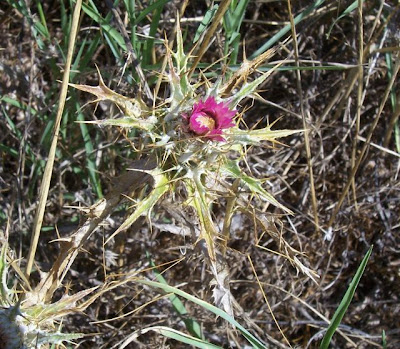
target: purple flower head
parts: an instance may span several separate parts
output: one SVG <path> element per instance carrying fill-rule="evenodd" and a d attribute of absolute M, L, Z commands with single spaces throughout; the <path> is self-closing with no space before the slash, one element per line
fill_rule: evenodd
<path fill-rule="evenodd" d="M 235 124 L 232 119 L 236 113 L 236 110 L 231 110 L 224 102 L 217 103 L 214 97 L 209 97 L 204 101 L 200 100 L 198 103 L 194 104 L 191 114 L 186 116 L 189 122 L 189 129 L 193 132 L 198 135 L 204 136 L 209 139 L 217 141 L 225 141 L 225 139 L 222 135 L 222 130 L 235 126 Z"/>

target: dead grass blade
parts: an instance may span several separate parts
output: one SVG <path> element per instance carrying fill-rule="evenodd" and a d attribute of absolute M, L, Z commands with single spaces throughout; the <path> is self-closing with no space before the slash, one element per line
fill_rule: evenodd
<path fill-rule="evenodd" d="M 362 0 L 358 0 L 358 43 L 359 47 L 358 68 L 358 78 L 357 101 L 356 112 L 355 135 L 353 139 L 352 153 L 351 158 L 351 167 L 353 168 L 356 162 L 357 150 L 358 137 L 360 129 L 361 110 L 363 103 L 363 96 L 364 74 L 363 64 L 364 56 L 364 42 L 363 38 L 364 34 L 363 27 L 363 21 Z M 356 210 L 358 210 L 356 188 L 355 180 L 354 176 L 351 180 L 351 184 L 354 204 Z"/>
<path fill-rule="evenodd" d="M 398 120 L 400 116 L 400 93 L 398 93 L 396 97 L 396 106 L 391 118 L 389 122 L 389 125 L 387 129 L 386 133 L 384 137 L 383 147 L 386 148 L 388 147 L 395 125 Z"/>
<path fill-rule="evenodd" d="M 379 121 L 389 95 L 393 85 L 396 80 L 399 71 L 400 65 L 400 60 L 397 60 L 394 68 L 392 77 L 386 89 L 383 97 L 377 114 L 372 125 L 371 126 L 365 143 L 359 154 L 356 162 L 351 172 L 350 177 L 344 188 L 338 201 L 335 206 L 328 224 L 329 229 L 331 229 L 337 215 L 352 183 L 351 178 L 355 177 L 356 174 L 361 163 L 364 159 L 364 156 L 370 144 L 372 136 Z"/>
<path fill-rule="evenodd" d="M 239 86 L 239 84 L 246 84 L 248 76 L 255 72 L 256 69 L 275 54 L 277 50 L 276 47 L 268 50 L 259 56 L 249 61 L 245 56 L 243 62 L 239 68 L 232 76 L 224 85 L 221 89 L 221 93 L 224 95 L 229 96 L 233 90 Z M 284 62 L 278 64 L 266 74 L 268 76 L 281 66 Z"/>
<path fill-rule="evenodd" d="M 231 2 L 230 0 L 223 0 L 220 4 L 210 27 L 207 31 L 203 40 L 200 47 L 196 53 L 196 58 L 189 72 L 189 77 L 193 73 L 197 66 L 207 49 L 212 37 L 213 37 L 218 26 L 221 20 L 228 8 Z"/>
<path fill-rule="evenodd" d="M 37 299 L 40 301 L 50 301 L 55 291 L 61 284 L 65 276 L 80 250 L 85 242 L 91 235 L 114 210 L 117 205 L 127 196 L 151 179 L 151 175 L 143 175 L 143 170 L 149 170 L 155 165 L 151 160 L 147 161 L 144 160 L 136 162 L 136 168 L 141 171 L 128 171 L 117 179 L 118 181 L 111 192 L 98 202 L 89 208 L 89 216 L 85 223 L 79 228 L 69 237 L 60 241 L 62 245 L 61 250 L 48 275 L 42 279 L 41 283 L 36 287 Z"/>
<path fill-rule="evenodd" d="M 53 137 L 44 173 L 39 195 L 39 202 L 35 217 L 32 234 L 30 248 L 27 259 L 27 264 L 25 273 L 28 280 L 31 272 L 39 239 L 50 185 L 52 174 L 60 127 L 62 117 L 68 90 L 69 77 L 71 65 L 75 44 L 76 36 L 79 24 L 79 19 L 81 10 L 82 0 L 77 0 L 74 11 L 69 42 L 68 51 L 63 78 L 55 124 L 54 123 Z"/>
<path fill-rule="evenodd" d="M 306 113 L 304 107 L 303 92 L 301 81 L 300 67 L 299 60 L 299 54 L 298 47 L 297 36 L 294 17 L 292 11 L 291 1 L 289 0 L 288 3 L 288 7 L 290 18 L 292 34 L 294 51 L 296 68 L 296 77 L 297 89 L 300 102 L 300 111 L 302 118 L 304 133 L 305 146 L 307 161 L 308 173 L 309 171 L 310 189 L 312 202 L 312 206 L 314 219 L 314 223 L 317 231 L 319 231 L 318 207 L 315 189 L 312 162 L 312 158 L 310 146 L 309 133 L 307 130 L 309 129 L 309 123 L 306 118 Z"/>
<path fill-rule="evenodd" d="M 263 288 L 260 281 L 255 269 L 251 258 L 250 255 L 247 255 L 251 268 L 256 279 L 264 299 L 270 313 L 278 329 L 282 336 L 285 341 L 289 346 L 291 348 L 290 342 L 289 341 L 282 330 L 275 316 L 268 300 L 266 296 Z"/>
<path fill-rule="evenodd" d="M 225 258 L 231 227 L 232 219 L 237 198 L 238 191 L 240 182 L 240 179 L 236 179 L 231 186 L 230 190 L 231 194 L 227 199 L 227 203 L 226 205 L 224 221 L 222 231 L 223 240 L 222 241 L 221 253 Z"/>
<path fill-rule="evenodd" d="M 129 37 L 129 35 L 125 28 L 124 24 L 118 12 L 115 8 L 113 4 L 110 0 L 105 0 L 106 4 L 111 11 L 113 15 L 117 25 L 121 33 L 129 53 L 127 64 L 133 64 L 137 74 L 138 74 L 141 84 L 148 99 L 151 101 L 153 100 L 153 96 L 151 92 L 145 76 L 141 67 L 140 61 L 138 60 Z"/>

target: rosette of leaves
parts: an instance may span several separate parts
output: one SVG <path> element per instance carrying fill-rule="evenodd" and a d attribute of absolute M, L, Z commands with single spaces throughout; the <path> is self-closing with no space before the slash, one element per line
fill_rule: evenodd
<path fill-rule="evenodd" d="M 76 303 L 92 292 L 94 288 L 82 291 L 72 295 L 66 295 L 54 303 L 50 302 L 46 303 L 41 300 L 45 297 L 40 293 L 40 287 L 33 291 L 25 290 L 18 292 L 19 298 L 18 300 L 16 290 L 8 288 L 9 264 L 7 261 L 7 253 L 10 253 L 6 242 L 1 249 L 0 264 L 0 349 L 14 349 L 47 348 L 51 345 L 64 343 L 83 337 L 83 334 L 75 333 L 62 333 L 57 322 L 65 315 L 82 310 L 86 307 Z"/>
<path fill-rule="evenodd" d="M 135 205 L 135 209 L 109 239 L 130 226 L 142 215 L 148 215 L 155 204 L 168 194 L 173 196 L 178 187 L 185 192 L 181 203 L 182 207 L 192 207 L 197 223 L 195 229 L 195 243 L 201 246 L 215 280 L 214 296 L 216 304 L 232 315 L 231 296 L 229 289 L 229 271 L 224 261 L 224 256 L 229 235 L 230 219 L 237 209 L 249 215 L 255 215 L 240 198 L 235 196 L 239 188 L 244 187 L 248 193 L 277 207 L 287 214 L 291 212 L 276 200 L 263 186 L 261 181 L 245 173 L 240 164 L 245 157 L 247 146 L 259 144 L 264 141 L 275 142 L 277 138 L 290 135 L 300 130 L 273 130 L 269 127 L 248 130 L 240 129 L 239 122 L 238 104 L 245 98 L 255 93 L 256 89 L 270 74 L 263 74 L 249 82 L 247 77 L 272 54 L 271 50 L 253 61 L 245 61 L 237 72 L 226 81 L 220 78 L 213 84 L 208 81 L 192 81 L 189 77 L 189 61 L 192 56 L 184 52 L 181 33 L 178 27 L 176 41 L 176 51 L 167 53 L 168 71 L 164 73 L 164 79 L 169 83 L 169 96 L 159 107 L 148 108 L 140 98 L 130 98 L 123 96 L 108 88 L 101 77 L 98 86 L 79 85 L 71 84 L 77 89 L 91 93 L 97 97 L 96 101 L 106 100 L 114 102 L 122 111 L 123 117 L 94 122 L 100 125 L 109 125 L 127 128 L 136 128 L 141 131 L 139 151 L 143 157 L 148 156 L 156 159 L 155 169 L 144 171 L 152 176 L 154 181 L 152 189 L 146 197 Z M 232 198 L 222 231 L 216 228 L 211 211 L 212 204 L 222 198 Z M 297 251 L 286 245 L 285 247 L 289 260 L 303 271 L 312 276 L 310 271 L 302 265 L 296 257 Z"/>

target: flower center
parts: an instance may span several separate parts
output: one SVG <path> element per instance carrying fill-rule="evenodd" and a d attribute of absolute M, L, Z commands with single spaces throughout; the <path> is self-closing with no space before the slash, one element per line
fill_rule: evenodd
<path fill-rule="evenodd" d="M 207 132 L 213 130 L 215 127 L 215 121 L 213 118 L 206 114 L 201 114 L 203 115 L 199 115 L 196 120 L 199 124 L 202 127 L 207 128 Z"/>

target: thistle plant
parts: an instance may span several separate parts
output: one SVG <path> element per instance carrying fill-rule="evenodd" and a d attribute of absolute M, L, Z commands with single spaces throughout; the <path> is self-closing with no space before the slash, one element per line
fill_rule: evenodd
<path fill-rule="evenodd" d="M 260 226 L 267 226 L 267 221 L 261 213 L 249 208 L 245 198 L 254 197 L 267 202 L 279 208 L 283 213 L 291 213 L 288 209 L 278 202 L 263 186 L 261 181 L 247 174 L 240 161 L 245 160 L 247 146 L 257 145 L 264 141 L 274 142 L 279 137 L 289 136 L 299 130 L 271 130 L 270 126 L 257 129 L 243 129 L 241 123 L 240 102 L 252 95 L 270 74 L 262 74 L 251 81 L 247 77 L 274 52 L 270 50 L 253 61 L 245 61 L 237 72 L 228 78 L 219 78 L 213 83 L 205 79 L 192 82 L 190 77 L 189 64 L 192 56 L 184 52 L 181 31 L 177 29 L 176 52 L 167 52 L 168 70 L 163 77 L 168 84 L 169 97 L 154 108 L 147 107 L 140 97 L 128 98 L 113 91 L 106 86 L 99 71 L 99 86 L 71 85 L 76 88 L 93 94 L 97 97 L 96 101 L 106 100 L 114 102 L 121 110 L 124 116 L 116 119 L 107 119 L 94 122 L 100 125 L 110 125 L 126 128 L 135 128 L 141 131 L 137 147 L 141 158 L 153 164 L 146 169 L 142 167 L 131 168 L 132 171 L 141 171 L 151 176 L 152 180 L 151 190 L 146 197 L 136 203 L 134 211 L 112 235 L 108 238 L 107 242 L 120 232 L 128 228 L 142 215 L 149 215 L 155 204 L 166 197 L 171 197 L 183 208 L 191 207 L 195 217 L 193 222 L 188 222 L 192 230 L 194 243 L 202 250 L 215 280 L 214 296 L 216 304 L 232 315 L 232 297 L 229 290 L 229 271 L 225 262 L 225 256 L 229 235 L 231 217 L 237 210 L 256 219 Z M 229 199 L 222 230 L 217 229 L 212 213 L 212 205 L 222 198 Z M 296 257 L 297 252 L 285 243 L 284 251 L 292 263 L 311 276 L 310 271 L 302 265 Z M 280 240 L 276 233 L 273 238 Z M 179 188 L 180 196 L 176 195 Z"/>
<path fill-rule="evenodd" d="M 7 261 L 7 252 L 11 253 L 8 248 L 7 243 L 4 243 L 1 250 L 0 259 L 0 349 L 46 348 L 53 344 L 60 344 L 84 337 L 84 334 L 74 333 L 62 333 L 57 322 L 64 316 L 71 313 L 84 310 L 87 304 L 77 305 L 77 302 L 92 292 L 94 288 L 82 291 L 70 296 L 65 294 L 60 300 L 54 302 L 42 303 L 43 295 L 39 288 L 32 290 L 25 290 L 20 294 L 20 299 L 14 286 L 11 290 L 8 286 L 9 270 L 9 264 Z"/>

